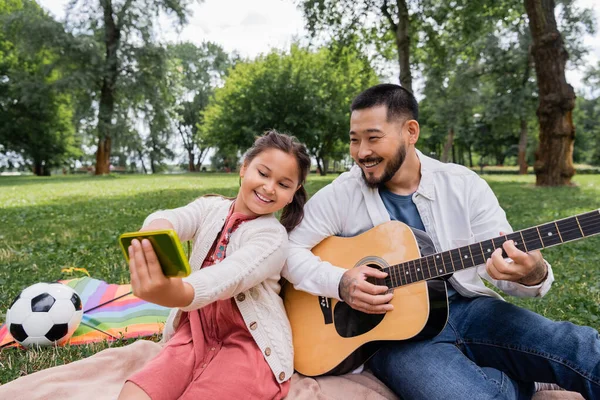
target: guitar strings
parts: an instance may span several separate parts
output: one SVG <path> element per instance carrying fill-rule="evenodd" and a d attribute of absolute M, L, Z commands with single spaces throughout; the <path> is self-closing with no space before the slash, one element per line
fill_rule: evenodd
<path fill-rule="evenodd" d="M 387 284 L 388 279 L 393 288 L 416 282 L 452 274 L 457 271 L 453 265 L 454 262 L 459 263 L 464 268 L 459 268 L 459 270 L 475 267 L 485 263 L 474 264 L 472 256 L 471 261 L 474 265 L 466 268 L 461 257 L 455 258 L 451 251 L 463 249 L 478 243 L 474 243 L 470 245 L 433 254 L 413 260 L 411 260 L 382 269 L 382 271 L 387 272 L 388 276 L 384 279 Z M 534 241 L 541 243 L 542 249 L 552 247 L 559 244 L 566 243 L 561 238 L 577 231 L 578 237 L 565 241 L 568 242 L 595 235 L 600 233 L 600 211 L 592 211 L 576 216 L 563 219 L 514 232 L 501 236 L 479 242 L 479 244 L 489 241 L 495 249 L 498 248 L 493 241 L 500 239 L 503 243 L 509 239 L 506 237 L 517 234 L 524 234 L 526 230 L 543 227 L 560 222 L 571 220 L 579 222 L 575 227 L 570 229 L 556 230 L 560 233 L 558 242 L 545 246 L 543 241 L 539 234 L 533 231 L 527 233 L 535 234 L 538 238 Z M 443 273 L 438 273 L 437 265 L 432 268 L 426 260 L 430 258 L 435 262 L 436 258 L 441 259 L 445 272 Z M 446 267 L 447 261 L 443 261 L 446 254 L 455 271 L 447 272 Z M 581 235 L 583 229 L 595 231 L 593 233 Z M 402 277 L 399 270 L 400 267 L 404 273 L 406 283 L 402 283 Z M 422 259 L 426 261 L 427 266 L 423 267 Z M 424 277 L 424 272 L 428 272 L 429 278 Z M 418 261 L 422 268 L 417 267 L 416 262 Z M 515 246 L 519 248 L 523 242 Z M 423 276 L 423 279 L 419 279 L 418 275 Z M 526 246 L 522 246 L 524 252 Z M 482 253 L 481 257 L 486 258 Z M 591 224 L 588 222 L 595 220 Z M 412 262 L 414 267 L 409 264 Z M 412 281 L 408 282 L 409 277 Z"/>

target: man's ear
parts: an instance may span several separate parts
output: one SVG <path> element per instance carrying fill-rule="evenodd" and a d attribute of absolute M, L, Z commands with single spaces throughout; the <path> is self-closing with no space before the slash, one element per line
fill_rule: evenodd
<path fill-rule="evenodd" d="M 420 128 L 419 123 L 415 120 L 410 119 L 406 123 L 406 128 L 404 128 L 408 131 L 409 137 L 409 144 L 414 145 L 415 145 L 418 140 L 420 132 Z"/>

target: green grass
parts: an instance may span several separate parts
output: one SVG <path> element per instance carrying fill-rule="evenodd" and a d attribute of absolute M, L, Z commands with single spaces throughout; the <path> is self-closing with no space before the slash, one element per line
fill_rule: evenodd
<path fill-rule="evenodd" d="M 187 174 L 181 175 L 141 176 L 135 175 L 98 177 L 74 176 L 42 178 L 34 177 L 0 177 L 0 322 L 14 297 L 24 288 L 36 282 L 78 277 L 81 273 L 63 274 L 60 269 L 72 267 L 86 268 L 93 277 L 113 283 L 127 283 L 129 278 L 128 271 L 117 243 L 119 233 L 138 229 L 146 216 L 156 210 L 181 206 L 204 194 L 213 193 L 235 196 L 239 181 L 235 174 Z M 553 288 L 544 299 L 511 299 L 509 300 L 553 319 L 567 320 L 599 329 L 600 301 L 600 238 L 596 237 L 546 250 L 544 254 L 553 266 L 556 278 Z M 577 188 L 535 188 L 533 176 L 486 175 L 515 229 L 520 229 L 600 207 L 600 175 L 576 175 Z M 6 349 L 0 352 L 0 384 L 19 376 L 86 357 L 106 347 L 123 345 L 128 341 L 119 341 L 112 344 L 103 343 L 91 345 L 35 350 Z M 308 193 L 313 193 L 331 181 L 335 176 L 319 177 L 312 175 L 307 185 Z"/>

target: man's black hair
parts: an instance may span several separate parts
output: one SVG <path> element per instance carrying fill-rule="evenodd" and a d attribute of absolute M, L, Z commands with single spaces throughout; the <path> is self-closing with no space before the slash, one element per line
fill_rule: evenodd
<path fill-rule="evenodd" d="M 418 104 L 413 94 L 409 91 L 401 86 L 394 84 L 380 84 L 369 88 L 358 95 L 353 101 L 351 105 L 351 111 L 366 109 L 383 105 L 387 106 L 387 120 L 398 119 L 403 117 L 407 117 L 418 121 Z"/>

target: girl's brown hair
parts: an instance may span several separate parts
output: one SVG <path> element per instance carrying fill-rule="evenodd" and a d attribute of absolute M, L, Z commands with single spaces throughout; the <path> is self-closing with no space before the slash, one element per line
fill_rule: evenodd
<path fill-rule="evenodd" d="M 299 183 L 301 186 L 297 189 L 291 202 L 282 209 L 280 220 L 281 224 L 285 227 L 288 233 L 293 229 L 303 220 L 303 208 L 308 198 L 304 185 L 311 163 L 310 157 L 305 146 L 298 141 L 295 137 L 280 133 L 274 130 L 270 130 L 256 140 L 251 148 L 247 151 L 243 161 L 246 166 L 259 154 L 268 149 L 277 149 L 294 156 L 297 162 L 299 171 Z"/>

